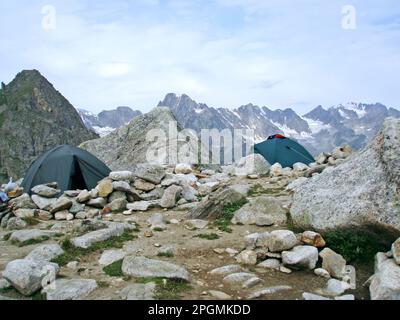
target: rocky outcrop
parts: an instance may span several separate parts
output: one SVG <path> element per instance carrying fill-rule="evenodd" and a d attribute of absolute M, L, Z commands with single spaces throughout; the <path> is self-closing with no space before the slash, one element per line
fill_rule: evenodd
<path fill-rule="evenodd" d="M 177 156 L 179 148 L 188 143 L 178 139 L 178 132 L 174 134 L 170 131 L 170 125 L 176 124 L 176 120 L 168 108 L 157 108 L 149 113 L 137 117 L 131 121 L 128 125 L 124 126 L 107 136 L 102 138 L 83 143 L 80 147 L 92 153 L 107 164 L 113 170 L 128 170 L 135 171 L 137 164 L 150 162 L 164 164 L 169 163 L 168 155 L 173 158 Z M 157 141 L 147 140 L 146 135 L 150 132 L 156 134 L 161 133 L 165 135 L 165 139 L 161 137 Z M 194 149 L 198 148 L 195 142 L 194 146 L 190 144 Z M 178 131 L 182 130 L 178 125 Z M 197 154 L 193 157 L 196 159 Z M 151 158 L 147 157 L 151 154 Z M 156 137 L 151 138 L 156 140 Z"/>
<path fill-rule="evenodd" d="M 73 106 L 36 70 L 27 70 L 19 73 L 13 81 L 0 90 L 0 134 L 2 138 L 0 142 L 0 179 L 9 176 L 20 178 L 33 160 L 43 153 L 61 144 L 77 145 L 85 141 L 96 138 L 98 136 L 87 129 Z"/>
<path fill-rule="evenodd" d="M 299 226 L 306 228 L 310 227 L 317 230 L 323 230 L 341 227 L 375 225 L 400 231 L 400 163 L 399 159 L 400 149 L 400 119 L 388 118 L 380 132 L 375 138 L 365 149 L 349 158 L 345 163 L 325 171 L 299 186 L 294 188 L 293 202 L 290 213 L 294 223 Z"/>

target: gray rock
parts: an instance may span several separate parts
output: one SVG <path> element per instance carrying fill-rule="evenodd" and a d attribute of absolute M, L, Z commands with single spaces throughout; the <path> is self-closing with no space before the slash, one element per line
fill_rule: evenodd
<path fill-rule="evenodd" d="M 44 221 L 48 221 L 52 220 L 53 216 L 50 212 L 43 210 L 39 210 L 38 213 L 38 219 Z"/>
<path fill-rule="evenodd" d="M 60 194 L 61 190 L 51 188 L 45 185 L 38 185 L 31 189 L 32 192 L 40 196 L 48 198 L 52 198 L 58 196 L 56 195 Z"/>
<path fill-rule="evenodd" d="M 355 296 L 354 295 L 348 294 L 349 295 L 338 296 L 340 297 L 335 297 L 334 300 L 345 301 L 351 301 L 355 300 Z"/>
<path fill-rule="evenodd" d="M 105 206 L 105 209 L 109 209 L 112 212 L 121 212 L 126 210 L 128 201 L 122 198 L 121 198 L 113 201 Z"/>
<path fill-rule="evenodd" d="M 131 181 L 131 183 L 134 179 L 134 176 L 132 172 L 128 171 L 118 171 L 116 172 L 111 172 L 109 176 L 112 180 L 117 181 Z"/>
<path fill-rule="evenodd" d="M 112 194 L 111 193 L 108 199 L 108 202 L 111 202 L 118 199 L 123 199 L 127 200 L 127 194 L 126 196 L 125 192 L 119 191 L 113 191 Z"/>
<path fill-rule="evenodd" d="M 79 212 L 75 215 L 75 219 L 83 220 L 87 218 L 87 213 L 84 211 L 80 212 Z"/>
<path fill-rule="evenodd" d="M 103 252 L 99 260 L 99 264 L 103 266 L 107 266 L 110 265 L 115 262 L 121 260 L 126 256 L 126 252 L 125 252 L 122 250 L 107 250 Z"/>
<path fill-rule="evenodd" d="M 155 188 L 155 189 L 148 193 L 142 194 L 140 195 L 139 200 L 150 201 L 158 200 L 162 198 L 164 193 L 164 189 L 159 187 Z"/>
<path fill-rule="evenodd" d="M 147 192 L 154 190 L 156 186 L 153 184 L 149 182 L 145 181 L 141 179 L 139 179 L 135 181 L 134 186 L 137 190 L 139 190 Z"/>
<path fill-rule="evenodd" d="M 59 268 L 57 264 L 46 262 L 48 261 L 42 261 L 23 259 L 21 260 L 15 260 L 8 263 L 3 273 L 3 277 L 17 290 L 22 294 L 26 296 L 29 296 L 41 289 L 43 285 L 45 278 L 49 280 L 54 279 L 59 270 Z"/>
<path fill-rule="evenodd" d="M 331 276 L 335 278 L 341 279 L 345 275 L 346 261 L 341 255 L 336 253 L 332 250 L 328 248 L 325 248 L 324 250 L 319 253 L 321 254 L 319 254 L 323 261 L 322 262 L 322 268 L 328 271 Z"/>
<path fill-rule="evenodd" d="M 33 209 L 19 209 L 14 211 L 14 215 L 19 218 L 33 218 L 35 215 L 36 211 Z"/>
<path fill-rule="evenodd" d="M 139 164 L 135 167 L 134 171 L 134 175 L 137 177 L 149 182 L 157 185 L 161 183 L 162 179 L 166 176 L 165 170 L 163 167 L 154 165 L 146 164 Z"/>
<path fill-rule="evenodd" d="M 239 265 L 229 265 L 221 267 L 212 270 L 212 271 L 208 272 L 212 275 L 226 275 L 234 273 L 238 273 L 242 271 L 242 267 Z"/>
<path fill-rule="evenodd" d="M 30 260 L 47 261 L 51 261 L 64 253 L 63 249 L 57 244 L 50 244 L 46 245 L 43 245 L 39 246 L 29 253 L 25 258 L 26 259 Z"/>
<path fill-rule="evenodd" d="M 268 243 L 268 247 L 271 252 L 281 252 L 283 251 L 292 249 L 293 247 L 297 245 L 298 241 L 295 235 L 292 231 L 286 230 L 274 230 L 276 231 L 272 231 L 267 239 Z"/>
<path fill-rule="evenodd" d="M 81 300 L 85 298 L 98 287 L 95 280 L 83 279 L 58 279 L 53 283 L 43 289 L 42 292 L 46 294 L 47 300 Z"/>
<path fill-rule="evenodd" d="M 155 300 L 156 292 L 156 284 L 152 282 L 144 284 L 133 284 L 126 287 L 119 292 L 119 296 L 124 300 L 132 301 L 147 300 Z"/>
<path fill-rule="evenodd" d="M 74 219 L 74 215 L 68 211 L 66 210 L 62 211 L 56 212 L 54 216 L 55 220 L 60 221 L 70 221 Z"/>
<path fill-rule="evenodd" d="M 27 227 L 27 223 L 22 219 L 17 217 L 13 217 L 13 218 L 8 219 L 6 229 L 9 230 L 21 230 Z"/>
<path fill-rule="evenodd" d="M 257 254 L 255 251 L 249 250 L 244 250 L 246 251 L 242 251 L 236 258 L 236 261 L 241 264 L 250 265 L 256 265 L 257 263 Z"/>
<path fill-rule="evenodd" d="M 160 201 L 154 200 L 150 201 L 135 201 L 137 202 L 127 204 L 127 208 L 128 210 L 137 211 L 146 211 L 157 206 L 158 206 L 159 202 Z"/>
<path fill-rule="evenodd" d="M 281 265 L 280 261 L 278 259 L 270 258 L 272 259 L 268 259 L 262 262 L 257 265 L 258 268 L 272 269 L 279 270 L 279 269 Z"/>
<path fill-rule="evenodd" d="M 129 183 L 125 181 L 114 181 L 112 184 L 114 190 L 124 192 L 130 193 L 131 191 L 131 187 Z"/>
<path fill-rule="evenodd" d="M 123 223 L 111 223 L 107 228 L 98 230 L 91 232 L 79 237 L 74 238 L 71 240 L 73 245 L 77 247 L 87 249 L 95 243 L 105 241 L 113 237 L 121 236 L 123 233 L 126 227 Z"/>
<path fill-rule="evenodd" d="M 219 217 L 222 213 L 225 206 L 247 201 L 246 196 L 230 187 L 225 187 L 211 194 L 207 200 L 199 203 L 196 207 L 187 214 L 187 219 L 214 219 Z"/>
<path fill-rule="evenodd" d="M 9 201 L 9 205 L 15 210 L 24 208 L 27 209 L 36 209 L 37 207 L 31 200 L 30 196 L 28 194 L 24 194 L 19 197 L 16 198 Z"/>
<path fill-rule="evenodd" d="M 280 201 L 273 197 L 267 196 L 260 196 L 250 200 L 250 202 L 245 205 L 235 213 L 232 223 L 237 224 L 243 224 L 247 225 L 256 224 L 265 226 L 269 226 L 275 224 L 282 224 L 286 222 L 286 211 L 282 207 Z"/>
<path fill-rule="evenodd" d="M 238 163 L 234 165 L 234 174 L 238 176 L 246 176 L 254 174 L 259 175 L 263 175 L 268 174 L 270 166 L 270 164 L 266 161 L 264 157 L 258 154 L 253 154 L 241 159 L 240 159 Z"/>
<path fill-rule="evenodd" d="M 342 295 L 345 291 L 350 289 L 350 285 L 348 283 L 334 279 L 330 279 L 328 282 L 326 289 L 324 291 L 326 295 L 333 296 L 338 296 Z"/>
<path fill-rule="evenodd" d="M 33 202 L 39 209 L 48 211 L 51 210 L 52 206 L 56 203 L 57 199 L 55 198 L 48 198 L 42 197 L 38 195 L 32 195 L 32 200 Z"/>
<path fill-rule="evenodd" d="M 181 196 L 187 201 L 191 202 L 193 201 L 197 201 L 198 191 L 187 183 L 183 183 L 182 186 Z"/>
<path fill-rule="evenodd" d="M 391 250 L 392 248 L 392 254 L 395 261 L 399 266 L 400 264 L 400 238 L 393 243 Z"/>
<path fill-rule="evenodd" d="M 205 220 L 195 219 L 193 220 L 189 220 L 185 221 L 185 225 L 184 223 L 185 228 L 190 229 L 188 230 L 204 229 L 208 226 L 209 222 L 210 221 Z"/>
<path fill-rule="evenodd" d="M 311 293 L 304 292 L 302 296 L 303 296 L 304 300 L 310 300 L 308 301 L 319 300 L 330 300 L 332 299 L 319 295 L 318 295 Z"/>
<path fill-rule="evenodd" d="M 295 224 L 304 228 L 311 228 L 317 230 L 324 230 L 352 226 L 366 226 L 373 224 L 386 228 L 390 227 L 400 230 L 400 206 L 396 205 L 398 201 L 398 182 L 400 178 L 400 162 L 398 158 L 400 151 L 400 119 L 386 118 L 382 129 L 375 138 L 365 149 L 349 158 L 346 162 L 313 178 L 295 190 L 291 212 L 291 216 Z"/>
<path fill-rule="evenodd" d="M 61 197 L 53 204 L 51 210 L 49 211 L 53 214 L 57 212 L 65 210 L 69 210 L 72 206 L 73 204 L 71 200 L 65 197 Z"/>
<path fill-rule="evenodd" d="M 17 244 L 21 244 L 25 243 L 29 241 L 44 241 L 57 234 L 56 232 L 52 231 L 42 230 L 32 229 L 30 230 L 22 230 L 16 231 L 12 233 L 9 240 L 13 243 Z"/>
<path fill-rule="evenodd" d="M 146 258 L 144 257 L 128 256 L 124 258 L 122 267 L 122 271 L 124 275 L 136 277 L 140 278 L 147 277 L 157 277 L 175 279 L 179 279 L 189 281 L 189 273 L 186 269 L 182 267 L 168 262 Z"/>
<path fill-rule="evenodd" d="M 64 192 L 64 195 L 70 198 L 74 198 L 78 197 L 81 192 L 81 190 L 68 190 Z"/>
<path fill-rule="evenodd" d="M 232 300 L 232 297 L 229 295 L 225 293 L 220 291 L 210 290 L 209 293 L 212 297 L 218 300 Z"/>
<path fill-rule="evenodd" d="M 81 191 L 77 198 L 77 202 L 82 203 L 84 203 L 90 200 L 91 196 L 89 191 L 88 190 L 85 190 Z"/>
<path fill-rule="evenodd" d="M 315 275 L 328 279 L 330 279 L 331 276 L 330 275 L 328 271 L 322 268 L 318 268 L 314 270 Z"/>
<path fill-rule="evenodd" d="M 251 273 L 241 272 L 240 273 L 236 273 L 230 274 L 226 276 L 223 278 L 223 282 L 226 284 L 233 285 L 242 285 L 247 281 L 255 277 L 255 275 Z"/>
<path fill-rule="evenodd" d="M 287 191 L 293 191 L 300 187 L 300 186 L 308 181 L 308 178 L 304 177 L 301 177 L 291 182 L 286 188 Z"/>
<path fill-rule="evenodd" d="M 72 200 L 72 204 L 73 203 L 70 209 L 69 208 L 69 212 L 75 215 L 80 212 L 85 211 L 85 204 L 82 204 L 76 201 L 77 200 Z"/>
<path fill-rule="evenodd" d="M 298 162 L 300 163 L 295 163 L 293 166 L 293 170 L 296 171 L 305 171 L 309 169 L 309 166 L 303 163 L 302 163 Z"/>
<path fill-rule="evenodd" d="M 294 268 L 303 268 L 311 270 L 315 268 L 318 261 L 318 248 L 311 246 L 297 246 L 290 251 L 286 251 L 282 252 L 282 260 L 283 264 L 287 267 Z"/>
<path fill-rule="evenodd" d="M 107 203 L 106 199 L 105 199 L 101 197 L 97 197 L 99 198 L 92 199 L 87 202 L 87 205 L 95 208 L 99 208 L 100 209 L 105 207 Z"/>
<path fill-rule="evenodd" d="M 292 287 L 284 285 L 280 286 L 277 286 L 265 288 L 261 290 L 255 292 L 250 295 L 249 296 L 248 298 L 249 300 L 261 298 L 261 297 L 271 295 L 276 294 L 280 292 L 285 291 L 292 290 Z"/>
<path fill-rule="evenodd" d="M 379 264 L 376 268 L 376 273 L 374 274 L 369 288 L 372 301 L 373 300 L 400 300 L 400 266 L 397 265 L 393 259 L 387 259 Z"/>
<path fill-rule="evenodd" d="M 162 198 L 160 202 L 161 207 L 166 208 L 172 208 L 176 205 L 177 199 L 178 201 L 181 195 L 182 189 L 182 188 L 178 186 L 172 185 L 166 189 Z"/>
<path fill-rule="evenodd" d="M 257 277 L 254 277 L 247 280 L 243 283 L 242 288 L 247 289 L 253 288 L 254 287 L 261 283 L 262 283 L 262 281 L 261 279 Z"/>
<path fill-rule="evenodd" d="M 255 233 L 247 235 L 244 238 L 245 244 L 247 249 L 253 249 L 257 247 L 257 241 L 259 237 L 259 233 Z"/>

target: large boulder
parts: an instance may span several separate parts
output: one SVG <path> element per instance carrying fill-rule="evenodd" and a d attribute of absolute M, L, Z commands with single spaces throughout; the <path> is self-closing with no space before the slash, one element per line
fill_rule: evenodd
<path fill-rule="evenodd" d="M 360 152 L 350 157 L 347 161 L 336 167 L 319 174 L 295 189 L 293 201 L 291 208 L 291 216 L 295 224 L 304 228 L 309 228 L 317 230 L 325 230 L 339 227 L 375 225 L 400 231 L 399 180 L 400 182 L 400 119 L 387 118 L 381 130 L 372 142 Z"/>
<path fill-rule="evenodd" d="M 172 185 L 166 189 L 160 202 L 160 206 L 164 208 L 173 208 L 176 204 L 177 200 L 179 200 L 183 188 L 175 185 Z"/>
<path fill-rule="evenodd" d="M 237 224 L 241 224 L 250 225 L 255 224 L 265 226 L 276 224 L 284 224 L 286 221 L 286 211 L 282 207 L 280 201 L 274 197 L 268 196 L 260 196 L 250 200 L 250 202 L 245 205 L 240 209 L 236 212 L 232 220 L 232 223 Z"/>
<path fill-rule="evenodd" d="M 28 254 L 28 255 L 24 258 L 29 260 L 46 261 L 51 261 L 64 253 L 63 249 L 57 244 L 50 244 L 46 245 L 42 245 L 36 248 Z"/>
<path fill-rule="evenodd" d="M 62 190 L 52 188 L 46 185 L 39 185 L 34 187 L 30 190 L 34 193 L 40 196 L 48 198 L 52 198 L 58 195 L 61 191 Z"/>
<path fill-rule="evenodd" d="M 17 290 L 22 294 L 26 296 L 29 296 L 41 289 L 43 285 L 44 280 L 47 276 L 49 281 L 50 280 L 55 277 L 59 270 L 58 265 L 50 262 L 39 260 L 21 259 L 23 260 L 15 260 L 8 263 L 3 273 L 3 277 Z"/>
<path fill-rule="evenodd" d="M 318 248 L 311 246 L 297 246 L 290 251 L 286 251 L 282 252 L 282 261 L 284 265 L 290 268 L 303 268 L 311 270 L 315 268 L 318 261 Z"/>
<path fill-rule="evenodd" d="M 239 162 L 234 165 L 234 174 L 237 176 L 260 175 L 264 175 L 268 174 L 270 168 L 270 164 L 268 162 L 264 157 L 259 154 L 253 154 L 239 160 Z"/>
<path fill-rule="evenodd" d="M 58 300 L 56 301 L 65 300 L 81 300 L 85 298 L 93 291 L 98 287 L 95 280 L 85 279 L 58 279 L 53 283 L 43 289 L 42 293 L 46 294 L 47 300 Z"/>
<path fill-rule="evenodd" d="M 225 206 L 246 202 L 246 196 L 238 191 L 231 187 L 224 187 L 211 194 L 207 199 L 202 202 L 192 210 L 188 212 L 187 217 L 189 219 L 214 219 L 219 217 L 222 213 Z"/>
<path fill-rule="evenodd" d="M 151 277 L 157 277 L 175 279 L 189 281 L 189 272 L 184 268 L 180 266 L 167 262 L 153 259 L 149 259 L 145 257 L 128 256 L 124 258 L 122 266 L 122 271 L 124 275 L 136 277 L 140 278 Z"/>
<path fill-rule="evenodd" d="M 373 277 L 370 286 L 370 294 L 372 300 L 400 300 L 400 266 L 396 264 L 393 259 L 388 259 L 379 262 L 376 267 L 376 272 Z"/>

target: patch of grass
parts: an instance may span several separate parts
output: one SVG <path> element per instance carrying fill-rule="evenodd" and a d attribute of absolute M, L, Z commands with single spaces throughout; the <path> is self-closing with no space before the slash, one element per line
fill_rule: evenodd
<path fill-rule="evenodd" d="M 45 293 L 42 293 L 39 291 L 37 292 L 31 296 L 32 300 L 36 301 L 40 301 L 47 300 L 47 297 Z"/>
<path fill-rule="evenodd" d="M 156 255 L 159 257 L 163 257 L 170 258 L 174 257 L 174 254 L 171 252 L 161 252 Z"/>
<path fill-rule="evenodd" d="M 115 277 L 123 277 L 122 268 L 123 259 L 121 259 L 103 268 L 103 270 L 108 276 Z"/>
<path fill-rule="evenodd" d="M 210 240 L 216 240 L 220 238 L 217 234 L 213 233 L 209 233 L 211 234 L 201 234 L 194 236 L 201 239 Z"/>
<path fill-rule="evenodd" d="M 3 241 L 8 241 L 10 238 L 12 234 L 13 233 L 9 233 L 3 236 Z"/>
<path fill-rule="evenodd" d="M 162 232 L 165 230 L 162 228 L 154 228 L 153 231 L 158 232 Z"/>
<path fill-rule="evenodd" d="M 64 251 L 64 254 L 54 259 L 52 262 L 59 264 L 60 266 L 64 266 L 68 263 L 72 261 L 76 261 L 77 259 L 93 252 L 100 251 L 107 249 L 113 248 L 117 248 L 119 249 L 123 247 L 124 243 L 133 240 L 137 238 L 137 236 L 132 234 L 129 230 L 125 230 L 121 236 L 111 238 L 105 241 L 100 242 L 93 244 L 90 248 L 86 249 L 79 248 L 74 246 L 71 241 L 68 237 L 61 242 L 61 246 Z"/>
<path fill-rule="evenodd" d="M 392 243 L 397 239 L 398 235 L 379 230 L 375 227 L 369 228 L 346 228 L 329 231 L 322 234 L 329 248 L 340 254 L 345 258 L 347 262 L 356 264 L 361 263 L 373 264 L 376 253 L 389 251 Z"/>
<path fill-rule="evenodd" d="M 21 219 L 23 220 L 30 226 L 34 226 L 39 224 L 40 222 L 39 220 L 33 217 L 28 217 Z"/>
<path fill-rule="evenodd" d="M 34 239 L 32 239 L 19 243 L 18 246 L 21 247 L 37 244 L 41 243 L 50 239 L 50 237 L 48 236 L 42 236 Z"/>
<path fill-rule="evenodd" d="M 108 282 L 104 281 L 97 281 L 98 287 L 101 288 L 106 288 L 110 287 L 110 284 Z"/>
<path fill-rule="evenodd" d="M 192 289 L 192 287 L 186 281 L 173 279 L 168 279 L 153 277 L 147 278 L 141 278 L 136 281 L 138 283 L 147 283 L 154 282 L 156 285 L 156 300 L 181 300 L 181 294 Z"/>
<path fill-rule="evenodd" d="M 220 217 L 214 221 L 214 226 L 215 226 L 220 230 L 224 232 L 230 233 L 233 231 L 232 230 L 229 226 L 231 225 L 231 221 L 233 217 L 235 212 L 244 206 L 247 202 L 247 200 L 243 200 L 238 202 L 227 205 L 223 208 L 222 213 Z"/>

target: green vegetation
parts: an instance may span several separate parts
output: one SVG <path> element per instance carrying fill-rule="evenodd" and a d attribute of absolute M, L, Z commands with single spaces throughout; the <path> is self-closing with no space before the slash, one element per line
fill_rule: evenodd
<path fill-rule="evenodd" d="M 235 212 L 244 206 L 247 202 L 248 201 L 245 200 L 227 205 L 223 208 L 222 213 L 220 217 L 214 221 L 214 225 L 220 230 L 224 232 L 230 233 L 233 231 L 232 230 L 229 226 L 231 225 L 231 221 L 233 217 Z"/>
<path fill-rule="evenodd" d="M 340 254 L 350 263 L 364 263 L 373 264 L 376 253 L 381 252 L 387 252 L 390 248 L 391 244 L 396 240 L 397 236 L 388 233 L 382 230 L 378 230 L 372 227 L 373 228 L 348 228 L 329 231 L 323 234 L 323 236 L 326 241 L 328 247 Z"/>
<path fill-rule="evenodd" d="M 156 255 L 160 257 L 165 257 L 170 258 L 174 257 L 174 254 L 171 252 L 161 252 Z"/>
<path fill-rule="evenodd" d="M 70 238 L 66 238 L 61 242 L 61 246 L 64 251 L 64 254 L 56 258 L 52 261 L 62 266 L 66 265 L 68 263 L 93 252 L 99 251 L 112 248 L 122 248 L 124 243 L 132 240 L 138 237 L 130 232 L 132 231 L 125 230 L 121 236 L 111 238 L 105 241 L 100 242 L 93 244 L 90 248 L 86 249 L 78 248 L 74 246 L 71 242 Z"/>
<path fill-rule="evenodd" d="M 195 237 L 208 240 L 216 240 L 220 238 L 217 234 L 213 233 L 209 233 L 211 234 L 200 234 L 195 236 Z"/>
<path fill-rule="evenodd" d="M 37 244 L 41 243 L 50 239 L 50 237 L 48 236 L 42 236 L 34 239 L 32 239 L 19 243 L 18 246 L 21 247 Z"/>
<path fill-rule="evenodd" d="M 108 282 L 104 281 L 97 281 L 98 287 L 101 288 L 106 288 L 110 287 L 110 284 Z"/>
<path fill-rule="evenodd" d="M 154 282 L 156 285 L 156 300 L 177 300 L 181 299 L 181 294 L 192 289 L 192 288 L 186 281 L 174 279 L 168 279 L 153 277 L 147 278 L 141 278 L 136 281 L 139 283 L 149 283 Z"/>
<path fill-rule="evenodd" d="M 33 296 L 32 294 L 32 298 L 31 296 L 32 300 L 37 301 L 47 300 L 47 297 L 45 293 L 42 294 L 39 290 L 38 292 L 36 292 Z"/>
<path fill-rule="evenodd" d="M 108 276 L 115 277 L 123 277 L 122 268 L 123 259 L 121 259 L 103 268 L 103 270 Z"/>
<path fill-rule="evenodd" d="M 3 236 L 3 241 L 8 241 L 10 238 L 12 234 L 13 233 L 9 233 Z"/>
<path fill-rule="evenodd" d="M 162 232 L 165 230 L 162 228 L 154 228 L 153 231 L 158 232 Z"/>

